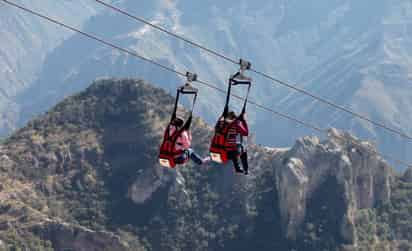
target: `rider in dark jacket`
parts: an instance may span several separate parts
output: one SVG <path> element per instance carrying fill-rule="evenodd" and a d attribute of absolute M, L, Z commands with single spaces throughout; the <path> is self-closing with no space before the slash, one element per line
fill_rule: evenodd
<path fill-rule="evenodd" d="M 230 160 L 232 160 L 234 167 L 236 172 L 248 174 L 248 170 L 247 153 L 243 144 L 243 137 L 249 136 L 249 131 L 247 123 L 245 119 L 245 114 L 243 113 L 238 117 L 234 111 L 230 111 L 226 117 L 225 122 L 231 125 L 228 131 L 227 140 L 227 145 L 232 146 L 230 151 L 228 151 L 228 156 Z M 239 160 L 239 156 L 243 167 L 243 171 L 240 167 Z"/>

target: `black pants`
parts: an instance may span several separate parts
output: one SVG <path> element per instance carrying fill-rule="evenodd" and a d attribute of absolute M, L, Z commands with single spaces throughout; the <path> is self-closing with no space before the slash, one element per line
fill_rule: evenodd
<path fill-rule="evenodd" d="M 242 170 L 240 167 L 239 159 L 239 155 L 242 163 L 243 169 L 243 171 L 247 173 L 249 168 L 248 167 L 248 158 L 247 153 L 244 149 L 244 148 L 240 143 L 238 146 L 238 150 L 236 151 L 232 151 L 228 152 L 228 157 L 233 163 L 234 167 L 236 171 Z"/>

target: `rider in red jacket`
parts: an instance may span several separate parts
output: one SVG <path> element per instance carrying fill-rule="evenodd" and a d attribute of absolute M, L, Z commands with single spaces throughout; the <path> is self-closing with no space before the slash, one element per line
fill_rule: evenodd
<path fill-rule="evenodd" d="M 205 164 L 205 163 L 210 161 L 210 157 L 202 158 L 196 153 L 194 151 L 191 147 L 192 136 L 190 130 L 184 130 L 177 139 L 174 147 L 176 152 L 181 152 L 183 153 L 175 157 L 176 164 L 177 163 L 185 163 L 189 158 L 194 162 L 199 165 Z M 172 121 L 169 131 L 170 129 L 170 135 L 171 135 L 177 130 L 183 126 L 184 122 L 181 118 L 176 118 Z"/>
<path fill-rule="evenodd" d="M 248 169 L 247 154 L 243 145 L 243 137 L 249 136 L 249 131 L 247 123 L 245 119 L 245 114 L 243 114 L 238 117 L 235 112 L 231 111 L 227 114 L 226 119 L 224 119 L 227 124 L 230 124 L 228 131 L 226 142 L 228 150 L 228 156 L 230 160 L 232 160 L 234 167 L 236 172 L 248 174 Z M 239 160 L 239 156 L 242 162 L 243 170 L 240 167 Z"/>

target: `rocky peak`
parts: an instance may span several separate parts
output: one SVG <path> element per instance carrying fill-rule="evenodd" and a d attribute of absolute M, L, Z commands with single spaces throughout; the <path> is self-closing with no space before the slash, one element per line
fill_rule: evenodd
<path fill-rule="evenodd" d="M 285 232 L 288 237 L 293 239 L 298 237 L 299 231 L 304 223 L 309 202 L 316 194 L 323 191 L 325 182 L 331 179 L 335 181 L 341 194 L 336 194 L 344 208 L 344 213 L 339 221 L 341 226 L 340 234 L 345 241 L 353 244 L 356 235 L 354 213 L 357 209 L 372 208 L 378 202 L 388 202 L 390 198 L 391 170 L 387 163 L 378 156 L 375 149 L 369 144 L 360 141 L 349 134 L 341 132 L 335 129 L 331 129 L 326 140 L 322 143 L 317 137 L 306 137 L 298 140 L 292 149 L 285 153 L 283 164 L 279 163 L 276 173 L 277 177 L 277 188 L 282 218 L 285 228 Z"/>

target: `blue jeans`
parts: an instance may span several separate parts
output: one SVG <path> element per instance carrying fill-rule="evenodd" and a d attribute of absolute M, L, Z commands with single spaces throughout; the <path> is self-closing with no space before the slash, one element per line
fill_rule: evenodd
<path fill-rule="evenodd" d="M 192 161 L 199 165 L 203 164 L 203 161 L 201 157 L 196 153 L 194 151 L 192 148 L 187 148 L 189 149 L 185 149 L 182 155 L 179 156 L 174 160 L 178 163 L 183 163 L 188 159 L 190 158 Z"/>

